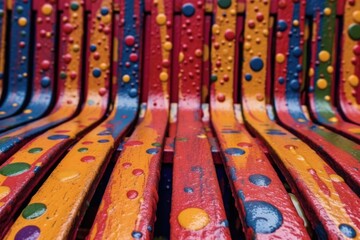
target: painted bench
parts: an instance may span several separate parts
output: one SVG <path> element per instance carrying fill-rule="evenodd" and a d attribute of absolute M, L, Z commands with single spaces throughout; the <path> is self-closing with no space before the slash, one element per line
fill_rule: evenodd
<path fill-rule="evenodd" d="M 21 239 L 360 239 L 360 83 L 360 2 L 353 0 L 175 0 L 0 0 L 0 239 Z"/>

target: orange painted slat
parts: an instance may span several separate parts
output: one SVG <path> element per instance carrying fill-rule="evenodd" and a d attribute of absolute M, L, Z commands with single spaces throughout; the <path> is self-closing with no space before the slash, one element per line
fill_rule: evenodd
<path fill-rule="evenodd" d="M 163 144 L 165 143 L 165 132 L 167 128 L 169 109 L 169 82 L 171 74 L 171 46 L 173 26 L 173 2 L 160 0 L 150 4 L 151 13 L 149 27 L 145 29 L 151 36 L 148 52 L 147 70 L 148 90 L 147 108 L 144 116 L 140 119 L 133 133 L 125 143 L 116 164 L 90 234 L 90 239 L 125 239 L 129 238 L 140 239 L 151 239 L 153 235 L 154 223 L 158 197 L 157 188 L 159 178 Z"/>
<path fill-rule="evenodd" d="M 212 33 L 213 37 L 211 53 L 212 66 L 211 111 L 212 124 L 215 130 L 223 156 L 226 169 L 242 224 L 247 238 L 266 239 L 284 238 L 309 239 L 303 221 L 298 215 L 281 181 L 278 177 L 270 162 L 256 142 L 247 131 L 243 123 L 237 120 L 234 109 L 233 98 L 236 62 L 235 58 L 236 44 L 236 35 L 241 33 L 236 32 L 236 23 L 237 17 L 236 13 L 237 5 L 235 1 L 227 8 L 214 2 L 214 23 L 212 27 Z M 260 209 L 266 209 L 272 214 L 264 214 Z"/>
<path fill-rule="evenodd" d="M 337 92 L 341 109 L 344 114 L 346 119 L 360 125 L 360 86 L 359 82 L 360 76 L 360 37 L 354 38 L 351 34 L 353 30 L 360 22 L 360 3 L 356 1 L 346 0 L 343 8 L 344 12 L 343 18 L 344 22 L 342 36 L 342 41 L 339 42 L 341 51 L 341 59 L 339 73 L 340 71 L 340 76 L 339 87 Z"/>

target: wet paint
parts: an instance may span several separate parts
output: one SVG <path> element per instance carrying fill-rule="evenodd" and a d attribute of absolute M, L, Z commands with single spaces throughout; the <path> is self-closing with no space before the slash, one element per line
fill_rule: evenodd
<path fill-rule="evenodd" d="M 350 138 L 357 142 L 360 142 L 360 130 L 358 125 L 346 122 L 338 112 L 338 111 L 333 105 L 332 89 L 336 87 L 335 82 L 336 53 L 335 47 L 336 39 L 336 10 L 338 1 L 323 0 L 319 1 L 314 1 L 313 24 L 313 30 L 312 51 L 310 71 L 309 73 L 310 79 L 309 99 L 311 112 L 312 116 L 320 123 L 331 130 Z"/>
<path fill-rule="evenodd" d="M 343 17 L 344 21 L 341 45 L 341 57 L 339 89 L 338 93 L 340 106 L 345 118 L 357 124 L 360 124 L 360 86 L 359 82 L 360 76 L 360 39 L 354 35 L 354 29 L 359 28 L 360 23 L 359 19 L 360 9 L 360 5 L 357 1 L 345 1 L 344 8 L 344 13 Z"/>
<path fill-rule="evenodd" d="M 86 105 L 81 113 L 74 119 L 68 122 L 50 130 L 39 136 L 33 139 L 6 161 L 0 168 L 2 172 L 0 178 L 1 186 L 10 190 L 7 194 L 2 195 L 0 202 L 0 215 L 4 222 L 3 227 L 7 227 L 6 222 L 11 217 L 6 215 L 9 208 L 14 209 L 18 208 L 28 195 L 33 187 L 41 180 L 51 166 L 57 162 L 66 149 L 74 143 L 76 138 L 82 135 L 97 123 L 106 113 L 109 97 L 108 89 L 110 77 L 109 65 L 110 61 L 111 39 L 111 13 L 102 15 L 100 10 L 107 9 L 111 10 L 111 1 L 99 1 L 91 5 L 92 14 L 91 16 L 94 21 L 90 21 L 89 29 L 93 30 L 89 33 L 90 40 L 89 45 L 87 50 L 89 58 L 87 77 L 88 94 L 85 100 Z M 61 181 L 66 181 L 77 176 L 77 173 L 72 171 L 64 171 L 56 176 Z M 83 6 L 79 7 L 71 6 L 81 13 L 83 10 Z M 91 51 L 91 44 L 95 44 L 97 51 Z M 102 59 L 100 63 L 95 56 L 97 52 Z M 44 11 L 47 12 L 50 10 L 45 8 Z M 68 30 L 70 33 L 70 26 L 68 25 Z M 103 64 L 108 67 L 102 68 Z M 10 169 L 10 173 L 6 171 Z M 15 206 L 12 202 L 16 202 Z"/>
<path fill-rule="evenodd" d="M 245 127 L 236 117 L 233 101 L 234 82 L 236 78 L 235 71 L 235 58 L 237 30 L 236 25 L 237 16 L 236 12 L 237 6 L 236 2 L 232 2 L 231 7 L 224 9 L 215 3 L 213 11 L 215 19 L 212 29 L 213 38 L 211 51 L 212 67 L 211 116 L 212 122 L 223 154 L 224 164 L 227 170 L 227 174 L 232 187 L 233 195 L 236 199 L 236 205 L 243 224 L 243 229 L 248 238 L 265 239 L 291 237 L 301 239 L 309 239 L 301 219 L 297 214 L 286 191 L 263 151 L 247 131 Z M 260 224 L 264 220 L 269 224 Z M 268 214 L 263 214 L 263 211 L 268 211 Z M 276 196 L 275 198 L 266 196 Z"/>
<path fill-rule="evenodd" d="M 338 170 L 356 192 L 360 192 L 360 180 L 358 170 L 360 167 L 360 151 L 358 148 L 358 144 L 311 121 L 308 116 L 307 112 L 304 112 L 300 97 L 303 74 L 305 67 L 302 63 L 302 56 L 295 56 L 293 53 L 294 49 L 299 48 L 304 52 L 304 33 L 305 23 L 304 19 L 299 16 L 305 15 L 305 2 L 292 3 L 279 5 L 276 38 L 277 45 L 275 60 L 275 90 L 274 96 L 276 112 L 279 119 L 288 129 L 297 134 L 306 142 L 311 144 L 316 151 L 322 153 L 325 160 L 337 170 Z M 285 37 L 289 34 L 289 38 Z"/>
<path fill-rule="evenodd" d="M 170 234 L 171 238 L 203 238 L 230 239 L 230 234 L 219 187 L 217 181 L 216 174 L 205 127 L 201 121 L 201 82 L 203 75 L 203 61 L 204 37 L 203 32 L 197 29 L 204 29 L 205 17 L 205 1 L 185 1 L 181 1 L 181 29 L 180 33 L 178 66 L 179 68 L 179 98 L 177 116 L 177 127 L 175 140 L 174 155 L 172 198 L 170 222 Z"/>
<path fill-rule="evenodd" d="M 359 213 L 359 209 L 357 206 L 359 199 L 336 173 L 326 163 L 317 153 L 295 136 L 280 126 L 270 119 L 267 113 L 265 99 L 266 73 L 266 55 L 268 46 L 267 42 L 271 21 L 269 15 L 270 5 L 268 1 L 249 1 L 247 3 L 247 15 L 245 23 L 245 28 L 244 57 L 242 83 L 242 96 L 243 110 L 245 121 L 255 134 L 270 148 L 270 152 L 274 155 L 278 166 L 296 194 L 304 208 L 309 219 L 313 227 L 319 236 L 323 234 L 329 237 L 345 236 L 340 224 L 345 224 L 351 227 L 355 232 L 359 231 L 359 222 L 356 217 Z M 291 53 L 296 57 L 300 57 L 302 53 L 302 49 L 298 47 L 294 47 Z M 251 21 L 257 21 L 254 27 Z M 279 26 L 283 29 L 288 26 Z"/>
<path fill-rule="evenodd" d="M 15 82 L 17 78 L 26 83 L 16 83 L 15 86 L 20 86 L 20 94 L 16 93 L 16 88 L 11 92 L 10 96 L 14 95 L 15 99 L 20 95 L 20 101 L 24 101 L 22 94 L 25 94 L 27 88 L 28 76 L 32 75 L 32 82 L 31 95 L 19 114 L 0 122 L 0 133 L 15 127 L 33 121 L 45 115 L 50 109 L 52 101 L 56 97 L 55 92 L 55 53 L 56 31 L 57 19 L 56 15 L 57 11 L 57 3 L 53 1 L 42 0 L 34 2 L 32 7 L 38 13 L 36 21 L 37 31 L 33 33 L 35 36 L 35 44 L 32 46 L 29 45 L 31 18 L 29 14 L 31 1 L 18 7 L 23 7 L 24 15 L 20 16 L 15 15 L 14 20 L 20 29 L 14 29 L 15 39 L 24 40 L 25 46 L 23 50 L 19 44 L 15 40 L 12 46 L 14 50 L 21 49 L 19 54 L 17 50 L 12 52 L 14 58 L 11 57 L 10 66 L 16 66 L 20 64 L 19 68 L 14 68 L 15 71 L 9 75 Z M 21 104 L 11 99 L 11 106 L 7 105 L 13 114 L 14 103 L 17 104 L 16 109 Z M 30 46 L 34 52 L 33 56 L 27 56 Z M 33 61 L 33 70 L 28 67 L 29 61 Z M 2 112 L 7 116 L 6 109 Z M 25 55 L 25 61 L 22 60 Z"/>

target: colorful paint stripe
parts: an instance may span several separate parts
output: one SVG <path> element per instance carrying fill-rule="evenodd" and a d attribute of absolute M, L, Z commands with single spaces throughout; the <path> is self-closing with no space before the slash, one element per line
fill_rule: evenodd
<path fill-rule="evenodd" d="M 54 95 L 54 78 L 55 47 L 56 27 L 57 19 L 56 15 L 57 11 L 57 3 L 49 0 L 38 0 L 34 6 L 37 12 L 37 20 L 36 22 L 37 30 L 35 34 L 35 43 L 33 47 L 34 55 L 32 59 L 34 66 L 31 72 L 32 80 L 32 88 L 31 92 L 32 96 L 22 112 L 15 116 L 6 119 L 6 121 L 0 121 L 0 133 L 25 123 L 35 120 L 39 118 L 49 111 Z M 17 19 L 17 24 L 21 27 L 28 27 L 25 31 L 30 29 L 31 21 L 25 17 L 21 17 Z M 17 72 L 13 79 L 17 79 L 20 75 L 25 76 L 31 75 L 27 67 L 25 72 Z M 14 62 L 14 66 L 15 66 L 23 61 L 17 57 L 18 62 Z M 17 34 L 22 34 L 22 28 Z M 24 40 L 29 40 L 27 36 Z M 29 41 L 24 43 L 29 45 Z M 27 81 L 26 77 L 22 81 Z M 30 6 L 26 5 L 27 10 Z M 13 52 L 14 55 L 19 52 Z M 13 93 L 17 94 L 15 90 Z"/>
<path fill-rule="evenodd" d="M 357 124 L 360 124 L 360 86 L 359 82 L 360 76 L 360 37 L 356 35 L 356 31 L 360 26 L 360 3 L 356 1 L 346 0 L 344 6 L 344 15 L 343 17 L 344 21 L 341 45 L 340 79 L 339 84 L 339 101 L 342 111 L 347 119 Z"/>
<path fill-rule="evenodd" d="M 326 0 L 320 0 L 318 1 L 314 1 L 309 5 L 314 8 L 313 17 L 314 26 L 313 33 L 311 64 L 310 73 L 309 72 L 310 77 L 309 100 L 311 109 L 311 113 L 318 122 L 328 128 L 351 139 L 356 142 L 360 142 L 360 126 L 347 122 L 346 123 L 333 105 L 333 101 L 331 96 L 332 90 L 335 86 L 335 73 L 334 68 L 336 65 L 335 47 L 336 37 L 335 33 L 336 23 L 336 9 L 338 1 Z"/>
<path fill-rule="evenodd" d="M 82 74 L 82 67 L 81 59 L 83 55 L 84 47 L 82 46 L 84 29 L 82 20 L 84 7 L 77 1 L 72 1 L 69 7 L 69 1 L 65 1 L 58 7 L 63 8 L 63 14 L 61 15 L 63 22 L 60 32 L 60 36 L 63 40 L 59 47 L 59 56 L 57 61 L 58 67 L 58 82 L 56 86 L 57 90 L 56 94 L 58 97 L 57 101 L 50 114 L 36 121 L 10 130 L 0 134 L 0 163 L 4 162 L 13 153 L 21 147 L 26 141 L 39 134 L 67 120 L 75 114 L 80 104 L 80 94 Z"/>
<path fill-rule="evenodd" d="M 124 239 L 128 238 L 143 239 L 150 239 L 153 235 L 154 226 L 158 195 L 157 191 L 162 153 L 169 112 L 169 78 L 170 74 L 172 45 L 170 45 L 172 38 L 172 31 L 173 3 L 162 0 L 155 2 L 149 3 L 151 11 L 150 21 L 148 30 L 152 37 L 150 41 L 148 52 L 150 56 L 148 63 L 148 93 L 147 108 L 144 116 L 138 123 L 136 128 L 131 136 L 125 143 L 121 154 L 118 159 L 105 193 L 90 234 L 90 239 Z"/>
<path fill-rule="evenodd" d="M 15 1 L 7 1 L 12 5 L 12 9 L 19 9 L 12 12 L 9 25 L 10 27 L 9 32 L 11 41 L 7 44 L 10 51 L 9 58 L 5 61 L 9 61 L 8 78 L 4 79 L 7 83 L 3 93 L 3 100 L 0 106 L 0 119 L 3 119 L 13 115 L 19 112 L 25 103 L 26 98 L 27 96 L 32 75 L 30 71 L 30 64 L 31 60 L 30 51 L 31 47 L 30 43 L 31 36 L 35 34 L 31 31 L 31 25 L 33 24 L 31 14 L 33 1 L 13 0 Z M 2 70 L 0 74 L 5 74 Z M 6 17 L 4 13 L 3 20 Z M 4 9 L 5 13 L 8 9 Z"/>
<path fill-rule="evenodd" d="M 94 21 L 89 21 L 89 38 L 88 55 L 89 57 L 87 77 L 88 95 L 86 100 L 85 98 L 86 105 L 80 115 L 71 121 L 50 130 L 32 140 L 17 152 L 0 167 L 0 177 L 1 189 L 6 190 L 6 194 L 1 195 L 0 204 L 0 217 L 4 223 L 0 226 L 3 228 L 7 227 L 6 223 L 11 220 L 11 214 L 7 214 L 10 208 L 14 215 L 15 209 L 19 208 L 29 195 L 31 191 L 48 171 L 50 167 L 54 165 L 75 140 L 84 134 L 88 130 L 101 120 L 106 112 L 109 98 L 108 88 L 110 77 L 110 70 L 111 30 L 112 17 L 110 0 L 99 1 L 91 4 L 91 18 Z M 56 176 L 59 181 L 67 181 L 78 175 L 71 170 L 62 172 Z M 83 152 L 87 149 L 82 149 L 78 152 Z M 97 61 L 99 56 L 102 61 Z"/>
<path fill-rule="evenodd" d="M 247 0 L 247 14 L 245 24 L 244 60 L 242 82 L 242 99 L 245 121 L 252 130 L 269 148 L 278 166 L 305 210 L 306 215 L 320 238 L 335 238 L 339 236 L 348 237 L 347 229 L 351 229 L 355 236 L 359 233 L 360 223 L 357 217 L 360 213 L 358 207 L 359 199 L 336 173 L 310 147 L 286 130 L 278 125 L 269 118 L 266 110 L 265 95 L 266 79 L 266 75 L 267 63 L 266 59 L 268 47 L 269 30 L 271 22 L 269 14 L 270 6 L 269 1 L 259 1 Z M 301 53 L 301 49 L 294 48 L 293 53 L 296 57 Z"/>
<path fill-rule="evenodd" d="M 175 141 L 175 150 L 173 164 L 173 180 L 170 225 L 170 238 L 184 239 L 189 238 L 196 239 L 203 238 L 230 239 L 230 233 L 218 183 L 208 140 L 204 126 L 201 120 L 201 89 L 203 53 L 204 39 L 203 32 L 198 30 L 204 28 L 205 1 L 187 0 L 183 0 L 181 7 L 181 25 L 179 46 L 180 51 L 179 56 L 179 95 L 177 119 L 177 129 Z"/>
<path fill-rule="evenodd" d="M 309 239 L 302 220 L 298 215 L 286 191 L 271 164 L 261 149 L 242 124 L 236 118 L 233 101 L 233 94 L 235 75 L 235 62 L 236 38 L 237 34 L 236 29 L 236 14 L 237 4 L 233 1 L 229 8 L 224 8 L 214 2 L 214 14 L 215 21 L 212 27 L 213 40 L 211 49 L 212 67 L 211 115 L 212 122 L 222 151 L 227 173 L 236 201 L 236 205 L 243 224 L 243 228 L 248 238 L 264 239 L 283 238 Z M 270 214 L 263 214 L 264 208 Z M 277 196 L 275 198 L 267 196 Z"/>
<path fill-rule="evenodd" d="M 87 202 L 91 198 L 111 156 L 119 142 L 126 132 L 134 119 L 137 111 L 137 88 L 133 88 L 137 82 L 140 75 L 138 64 L 140 64 L 141 41 L 141 29 L 143 6 L 141 2 L 127 1 L 119 1 L 119 8 L 126 10 L 121 12 L 120 16 L 116 15 L 116 20 L 122 19 L 126 19 L 124 25 L 116 25 L 115 36 L 114 41 L 121 44 L 114 44 L 117 54 L 114 58 L 114 66 L 116 69 L 114 79 L 119 82 L 115 108 L 108 119 L 81 139 L 63 159 L 39 191 L 32 199 L 30 204 L 22 211 L 24 212 L 33 205 L 40 203 L 46 205 L 47 211 L 43 214 L 35 219 L 31 219 L 31 224 L 28 218 L 20 217 L 12 229 L 15 233 L 22 229 L 26 228 L 29 224 L 35 225 L 44 233 L 39 236 L 44 239 L 50 239 L 59 237 L 64 238 L 72 238 L 76 232 L 77 228 L 84 213 L 87 207 Z M 112 14 L 110 10 L 111 1 L 102 1 L 100 13 L 108 16 Z M 55 198 L 63 198 L 63 196 L 72 196 L 60 206 L 69 210 L 59 214 L 59 205 L 52 200 Z M 71 177 L 65 179 L 58 176 L 68 176 L 69 172 Z M 127 106 L 123 105 L 122 102 L 131 103 Z M 57 191 L 62 188 L 64 191 Z M 127 77 L 131 78 L 127 82 Z"/>
<path fill-rule="evenodd" d="M 291 238 L 298 239 L 314 238 L 314 231 L 319 239 L 356 239 L 360 237 L 359 182 L 360 149 L 357 138 L 359 127 L 348 110 L 355 112 L 359 99 L 357 79 L 358 74 L 357 43 L 358 31 L 357 0 L 288 1 L 284 0 L 185 0 L 177 1 L 155 0 L 43 0 L 37 1 L 9 0 L 6 14 L 14 14 L 7 17 L 6 38 L 17 37 L 8 45 L 16 47 L 17 55 L 9 48 L 6 60 L 19 60 L 13 69 L 5 69 L 5 77 L 20 71 L 18 65 L 27 62 L 29 75 L 16 75 L 13 80 L 19 85 L 19 76 L 30 85 L 14 86 L 9 96 L 13 101 L 16 90 L 23 86 L 30 95 L 19 96 L 31 102 L 12 106 L 0 114 L 0 236 L 9 239 L 70 239 L 86 237 L 90 239 L 147 239 L 167 237 L 174 239 L 228 239 L 240 236 L 257 239 Z M 93 193 L 105 190 L 96 218 L 87 219 L 85 214 L 93 214 L 99 197 Z M 310 65 L 310 90 L 306 70 L 310 57 L 313 61 Z M 342 13 L 344 17 L 343 43 L 337 35 L 342 28 Z M 341 57 L 351 61 L 335 63 L 335 53 Z M 19 45 L 18 36 L 29 37 L 29 41 Z M 23 4 L 28 4 L 29 20 L 25 18 Z M 27 27 L 35 32 L 28 35 L 23 30 Z M 242 106 L 235 104 L 241 93 Z M 316 119 L 324 117 L 324 122 L 318 125 Z M 311 118 L 306 107 L 310 100 Z M 6 35 L 0 35 L 0 59 L 2 39 Z M 109 183 L 107 169 L 112 171 Z M 140 106 L 140 99 L 148 101 Z M 340 72 L 341 84 L 336 78 Z M 3 98 L 5 106 L 10 100 Z M 337 44 L 342 45 L 339 54 Z M 352 45 L 344 50 L 344 44 Z M 108 165 L 112 159 L 117 163 Z M 230 186 L 223 185 L 229 180 Z"/>
<path fill-rule="evenodd" d="M 358 172 L 360 168 L 360 151 L 358 144 L 310 121 L 303 110 L 300 98 L 302 77 L 304 67 L 302 64 L 302 56 L 293 54 L 296 51 L 303 51 L 304 43 L 303 35 L 301 33 L 304 31 L 305 21 L 299 17 L 305 14 L 305 4 L 298 2 L 291 4 L 283 4 L 279 5 L 277 26 L 276 41 L 278 46 L 276 50 L 275 81 L 275 95 L 274 97 L 277 115 L 282 124 L 290 130 L 298 135 L 306 142 L 310 142 L 316 151 L 322 153 L 324 157 L 343 177 L 356 192 L 360 192 L 360 176 Z M 289 35 L 289 38 L 283 37 Z"/>
<path fill-rule="evenodd" d="M 0 97 L 2 97 L 4 92 L 4 78 L 5 62 L 6 36 L 8 30 L 7 29 L 7 6 L 6 1 L 2 0 L 0 2 Z"/>

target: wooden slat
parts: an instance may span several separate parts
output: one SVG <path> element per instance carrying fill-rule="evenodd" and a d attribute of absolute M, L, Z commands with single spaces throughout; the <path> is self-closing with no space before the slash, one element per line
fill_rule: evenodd
<path fill-rule="evenodd" d="M 358 216 L 360 212 L 358 205 L 360 200 L 357 196 L 325 161 L 320 158 L 313 150 L 295 136 L 278 125 L 268 117 L 266 109 L 265 98 L 266 73 L 267 65 L 266 58 L 268 46 L 267 41 L 270 21 L 269 14 L 270 7 L 267 1 L 258 1 L 248 0 L 247 4 L 245 32 L 245 44 L 242 84 L 242 100 L 245 120 L 254 133 L 270 148 L 270 153 L 276 158 L 276 163 L 302 205 L 308 218 L 319 237 L 326 238 L 348 237 L 349 232 L 359 232 L 360 224 Z M 248 24 L 251 20 L 255 22 L 255 26 Z M 291 54 L 299 55 L 297 50 Z"/>
<path fill-rule="evenodd" d="M 351 30 L 359 26 L 360 22 L 360 3 L 355 1 L 344 0 L 345 3 L 342 9 L 344 13 L 343 17 L 344 21 L 342 36 L 342 41 L 339 41 L 341 52 L 340 70 L 339 68 L 340 76 L 339 87 L 337 92 L 341 109 L 344 114 L 346 119 L 360 125 L 360 86 L 359 82 L 360 76 L 360 37 L 355 38 L 351 37 L 353 33 Z"/>
<path fill-rule="evenodd" d="M 337 63 L 335 43 L 336 43 L 336 14 L 337 2 L 328 0 L 314 1 L 315 9 L 313 13 L 313 34 L 311 63 L 310 74 L 310 87 L 309 100 L 311 109 L 311 113 L 314 119 L 326 127 L 359 143 L 360 141 L 360 126 L 345 121 L 333 105 L 334 101 L 334 96 L 332 96 L 332 90 L 336 87 L 335 80 Z"/>
<path fill-rule="evenodd" d="M 181 18 L 181 23 L 179 31 L 180 36 L 179 49 L 179 100 L 177 118 L 177 127 L 174 158 L 172 195 L 170 225 L 170 235 L 171 239 L 198 239 L 202 238 L 210 239 L 214 238 L 223 239 L 230 239 L 230 234 L 223 204 L 210 149 L 210 145 L 208 141 L 204 127 L 201 121 L 201 92 L 202 68 L 204 39 L 203 32 L 198 30 L 204 28 L 205 1 L 193 1 L 182 1 L 181 6 L 182 13 Z"/>
<path fill-rule="evenodd" d="M 0 120 L 19 112 L 25 103 L 26 98 L 28 95 L 28 88 L 30 88 L 30 83 L 32 74 L 29 70 L 31 60 L 30 51 L 31 47 L 30 42 L 31 36 L 35 34 L 31 30 L 31 25 L 33 24 L 31 15 L 32 9 L 32 0 L 27 1 L 17 0 L 12 1 L 7 1 L 9 5 L 11 5 L 13 9 L 22 9 L 22 11 L 12 11 L 12 15 L 9 18 L 10 22 L 8 31 L 11 41 L 7 45 L 10 50 L 8 59 L 5 60 L 10 61 L 8 65 L 9 69 L 7 69 L 8 75 L 5 86 L 6 86 L 3 93 L 4 97 L 0 107 Z M 19 21 L 23 21 L 20 26 Z"/>
<path fill-rule="evenodd" d="M 0 171 L 0 183 L 6 194 L 2 195 L 0 211 L 0 218 L 5 223 L 10 220 L 9 218 L 16 213 L 16 209 L 20 207 L 22 202 L 28 197 L 32 190 L 47 172 L 51 166 L 55 164 L 71 144 L 99 122 L 106 112 L 109 98 L 108 89 L 110 77 L 110 67 L 111 39 L 112 35 L 111 28 L 111 1 L 93 2 L 91 10 L 92 12 L 89 21 L 89 46 L 87 46 L 88 56 L 89 62 L 86 64 L 89 70 L 86 75 L 87 89 L 88 96 L 85 100 L 86 104 L 79 116 L 68 122 L 50 130 L 35 138 L 22 148 L 1 166 Z M 68 170 L 57 175 L 58 181 L 67 181 L 77 176 L 77 173 L 72 170 Z M 2 229 L 8 226 L 5 224 L 1 224 Z M 110 13 L 104 14 L 108 8 Z M 83 24 L 79 21 L 79 28 Z M 97 54 L 102 61 L 98 61 Z M 81 148 L 80 152 L 87 151 Z M 82 7 L 77 11 L 82 11 Z M 96 51 L 93 51 L 95 47 L 96 45 Z M 11 214 L 7 216 L 10 210 Z"/>
<path fill-rule="evenodd" d="M 211 52 L 212 66 L 211 118 L 224 158 L 224 162 L 240 217 L 247 238 L 266 239 L 284 238 L 309 239 L 303 221 L 298 215 L 286 191 L 271 164 L 255 140 L 251 136 L 241 122 L 236 119 L 233 102 L 233 95 L 234 77 L 236 65 L 234 60 L 236 47 L 236 23 L 237 18 L 236 13 L 237 5 L 234 1 L 229 8 L 224 9 L 220 6 L 214 4 L 214 23 L 212 29 L 213 39 Z M 271 209 L 272 213 L 268 215 L 262 214 L 260 209 Z M 260 225 L 259 221 L 265 221 Z"/>
<path fill-rule="evenodd" d="M 149 56 L 147 64 L 148 91 L 147 108 L 144 117 L 140 119 L 134 131 L 125 144 L 116 164 L 90 234 L 90 239 L 126 239 L 131 238 L 140 239 L 150 239 L 153 234 L 158 195 L 157 191 L 162 153 L 162 147 L 165 142 L 165 133 L 167 126 L 169 111 L 169 86 L 171 62 L 171 47 L 173 15 L 173 2 L 161 0 L 150 4 L 151 14 L 147 31 L 151 36 L 148 52 Z"/>
<path fill-rule="evenodd" d="M 302 77 L 302 56 L 298 57 L 290 53 L 296 48 L 303 49 L 303 38 L 301 34 L 304 30 L 305 21 L 299 16 L 303 16 L 305 12 L 305 5 L 298 2 L 293 4 L 281 5 L 278 12 L 278 23 L 279 29 L 277 32 L 276 48 L 275 81 L 275 104 L 278 116 L 280 120 L 288 129 L 297 134 L 305 141 L 312 144 L 313 148 L 322 153 L 324 157 L 334 169 L 340 172 L 342 176 L 351 186 L 356 192 L 360 193 L 360 176 L 357 169 L 360 169 L 360 151 L 357 144 L 312 122 L 308 118 L 302 109 L 300 98 L 301 83 Z M 294 26 L 292 23 L 297 20 L 299 24 Z M 280 28 L 286 24 L 288 26 L 286 29 Z M 289 38 L 285 37 L 289 35 Z"/>
<path fill-rule="evenodd" d="M 7 118 L 6 120 L 0 121 L 0 132 L 3 132 L 7 130 L 39 118 L 45 114 L 51 108 L 51 102 L 54 97 L 55 81 L 55 64 L 55 47 L 56 27 L 57 19 L 56 15 L 57 11 L 57 4 L 48 0 L 40 0 L 36 2 L 40 5 L 36 8 L 37 14 L 35 40 L 34 46 L 29 46 L 34 48 L 34 56 L 30 60 L 34 62 L 33 70 L 32 72 L 26 71 L 25 74 L 32 75 L 33 81 L 30 100 L 27 103 L 24 110 L 19 114 L 13 117 Z M 28 18 L 20 18 L 16 21 L 21 25 L 29 26 L 31 23 Z M 17 74 L 23 74 L 25 73 L 19 72 Z M 28 40 L 25 44 L 29 44 Z M 15 65 L 19 63 L 18 62 L 13 64 Z M 19 76 L 13 76 L 16 78 Z"/>
<path fill-rule="evenodd" d="M 83 7 L 79 2 L 75 2 L 69 7 L 64 7 L 64 5 L 69 6 L 69 1 L 63 1 L 60 7 L 65 9 L 63 14 L 61 14 L 62 22 L 60 30 L 59 55 L 57 60 L 58 70 L 56 74 L 59 78 L 56 87 L 58 99 L 51 113 L 37 121 L 24 125 L 18 127 L 0 134 L 0 163 L 2 163 L 13 153 L 26 143 L 31 138 L 47 130 L 68 120 L 74 115 L 81 104 L 80 101 L 82 73 L 82 63 L 81 59 L 83 56 L 84 47 L 82 47 L 84 30 L 83 23 Z M 72 27 L 72 31 L 67 31 L 66 28 Z"/>
<path fill-rule="evenodd" d="M 115 108 L 108 119 L 81 139 L 78 142 L 60 163 L 39 191 L 32 199 L 27 208 L 31 208 L 32 204 L 40 203 L 46 205 L 47 210 L 43 215 L 31 220 L 20 217 L 12 229 L 22 229 L 29 224 L 35 224 L 44 234 L 40 235 L 43 239 L 64 238 L 73 238 L 87 207 L 87 204 L 90 200 L 114 151 L 129 127 L 131 122 L 135 119 L 138 103 L 137 87 L 140 74 L 139 70 L 141 47 L 140 41 L 142 31 L 141 27 L 143 10 L 143 5 L 141 2 L 129 1 L 119 1 L 120 15 L 116 15 L 115 22 L 120 22 L 120 19 L 126 19 L 123 24 L 115 24 L 115 44 L 114 69 L 115 75 L 113 79 L 119 82 L 118 86 L 118 90 L 115 102 Z M 72 178 L 67 181 L 64 181 L 58 177 L 70 171 L 76 173 L 76 177 Z M 101 4 L 102 11 L 110 6 L 110 1 L 103 1 Z M 67 199 L 62 205 L 58 205 L 54 199 L 63 198 Z M 131 78 L 128 82 L 127 75 Z M 68 211 L 60 211 L 65 208 Z M 133 62 L 128 65 L 124 63 Z M 135 56 L 138 60 L 133 60 Z"/>

